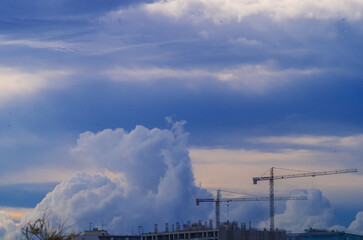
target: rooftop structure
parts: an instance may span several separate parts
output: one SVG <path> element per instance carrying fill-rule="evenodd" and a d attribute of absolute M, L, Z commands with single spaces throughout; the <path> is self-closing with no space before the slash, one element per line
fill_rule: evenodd
<path fill-rule="evenodd" d="M 93 228 L 92 230 L 88 230 L 84 231 L 84 234 L 78 237 L 76 240 L 141 240 L 141 236 L 139 235 L 111 235 L 105 230 L 100 230 L 97 228 Z"/>
<path fill-rule="evenodd" d="M 92 229 L 84 231 L 84 234 L 76 238 L 76 240 L 99 240 L 99 236 L 109 235 L 108 234 L 106 230 L 99 230 L 98 228 L 94 228 L 91 230 Z"/>
<path fill-rule="evenodd" d="M 304 231 L 306 232 L 303 233 L 288 233 L 286 239 L 289 240 L 363 240 L 363 236 L 354 234 L 347 233 L 340 231 L 328 231 L 324 229 L 313 229 L 311 228 Z"/>

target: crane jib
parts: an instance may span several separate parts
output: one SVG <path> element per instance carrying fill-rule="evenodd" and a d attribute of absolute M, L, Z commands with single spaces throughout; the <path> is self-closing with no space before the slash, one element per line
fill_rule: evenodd
<path fill-rule="evenodd" d="M 197 204 L 198 206 L 200 202 L 241 202 L 260 201 L 268 201 L 272 198 L 265 196 L 267 197 L 255 197 L 237 198 L 220 198 L 219 200 L 217 199 L 196 199 Z M 293 200 L 307 200 L 307 197 L 305 196 L 283 196 L 279 197 L 274 197 L 274 200 L 280 201 Z"/>
<path fill-rule="evenodd" d="M 344 173 L 348 173 L 357 172 L 357 171 L 356 167 L 355 169 L 351 169 L 337 170 L 329 171 L 313 172 L 301 173 L 295 174 L 281 175 L 270 177 L 254 177 L 253 179 L 253 183 L 256 184 L 257 184 L 258 181 L 264 181 L 273 179 L 274 180 L 291 178 L 306 177 L 311 177 L 327 175 L 339 174 Z"/>

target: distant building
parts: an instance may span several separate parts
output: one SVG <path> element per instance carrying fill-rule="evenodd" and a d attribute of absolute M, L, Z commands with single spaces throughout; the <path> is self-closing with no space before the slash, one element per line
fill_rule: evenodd
<path fill-rule="evenodd" d="M 308 229 L 303 233 L 288 233 L 284 230 L 279 230 L 271 231 L 264 229 L 262 230 L 253 228 L 250 223 L 248 229 L 245 224 L 238 225 L 238 222 L 226 222 L 221 224 L 217 227 L 213 227 L 213 221 L 211 220 L 208 225 L 206 221 L 203 225 L 200 220 L 198 223 L 192 224 L 189 222 L 181 227 L 179 223 L 172 224 L 169 232 L 169 225 L 165 223 L 165 229 L 162 233 L 158 231 L 158 225 L 155 224 L 154 232 L 146 233 L 139 235 L 111 235 L 105 230 L 100 230 L 97 228 L 88 231 L 84 231 L 83 235 L 79 236 L 76 240 L 363 240 L 363 235 L 352 234 L 338 231 L 328 231 L 324 229 Z"/>
<path fill-rule="evenodd" d="M 363 236 L 361 235 L 352 234 L 339 231 L 328 231 L 324 229 L 314 229 L 310 228 L 312 229 L 308 229 L 303 233 L 288 233 L 287 236 L 287 240 L 363 240 Z"/>
<path fill-rule="evenodd" d="M 263 230 L 259 230 L 251 227 L 250 225 L 247 230 L 246 224 L 242 224 L 239 226 L 237 222 L 227 222 L 222 224 L 217 227 L 219 228 L 214 228 L 211 220 L 209 224 L 202 224 L 199 220 L 199 223 L 190 225 L 190 223 L 183 225 L 183 229 L 181 229 L 179 223 L 176 223 L 176 226 L 172 225 L 171 232 L 167 223 L 165 226 L 165 232 L 158 232 L 158 227 L 159 226 L 155 225 L 155 229 L 153 233 L 148 233 L 142 234 L 142 240 L 272 240 L 286 240 L 286 231 L 283 230 L 269 231 L 265 229 Z"/>
<path fill-rule="evenodd" d="M 139 235 L 111 235 L 105 230 L 100 230 L 97 228 L 93 228 L 93 230 L 86 231 L 85 230 L 83 235 L 79 236 L 76 240 L 141 240 L 141 236 Z"/>
<path fill-rule="evenodd" d="M 92 230 L 88 230 L 84 231 L 84 234 L 78 237 L 76 240 L 99 240 L 99 236 L 104 236 L 109 235 L 106 230 L 100 230 L 97 228 L 93 228 Z"/>

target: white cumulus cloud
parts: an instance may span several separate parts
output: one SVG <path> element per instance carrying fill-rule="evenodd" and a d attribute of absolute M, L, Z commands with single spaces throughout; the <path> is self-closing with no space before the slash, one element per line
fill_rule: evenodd
<path fill-rule="evenodd" d="M 3 211 L 0 211 L 0 238 L 4 240 L 11 240 L 16 239 L 17 234 L 19 234 L 19 229 L 18 225 L 14 222 L 13 218 L 7 213 Z"/>
<path fill-rule="evenodd" d="M 357 234 L 363 234 L 363 211 L 356 213 L 356 217 L 355 219 L 350 225 L 348 228 L 348 232 L 351 232 Z"/>
<path fill-rule="evenodd" d="M 163 130 L 155 128 L 150 130 L 142 126 L 138 126 L 130 132 L 120 129 L 112 130 L 108 129 L 97 133 L 87 132 L 80 135 L 76 146 L 70 151 L 76 161 L 82 161 L 91 165 L 96 169 L 105 169 L 98 174 L 78 173 L 61 183 L 38 204 L 34 212 L 25 215 L 23 220 L 35 217 L 47 208 L 51 217 L 66 218 L 71 222 L 83 229 L 87 227 L 89 222 L 99 225 L 103 222 L 112 233 L 130 233 L 134 227 L 135 232 L 138 225 L 143 225 L 145 230 L 152 230 L 154 223 L 164 224 L 168 222 L 171 224 L 177 221 L 200 220 L 207 219 L 211 209 L 211 205 L 196 206 L 195 199 L 199 195 L 210 196 L 208 192 L 199 188 L 195 184 L 187 147 L 187 134 L 183 129 L 183 123 L 178 122 L 174 124 L 171 130 Z"/>
<path fill-rule="evenodd" d="M 316 228 L 320 229 L 329 227 L 333 225 L 335 221 L 335 216 L 334 209 L 327 198 L 323 196 L 321 191 L 317 189 L 312 189 L 308 190 L 296 190 L 291 194 L 294 196 L 306 196 L 308 200 L 296 201 L 286 201 L 286 207 L 283 213 L 275 215 L 275 227 L 282 229 L 286 229 L 290 230 L 294 232 L 302 232 L 309 227 Z M 267 227 L 267 222 L 261 224 L 261 226 Z"/>

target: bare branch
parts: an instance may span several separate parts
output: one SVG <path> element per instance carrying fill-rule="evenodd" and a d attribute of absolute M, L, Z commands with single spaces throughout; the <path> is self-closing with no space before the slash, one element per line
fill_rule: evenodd
<path fill-rule="evenodd" d="M 66 220 L 56 219 L 51 219 L 48 212 L 48 208 L 46 208 L 39 218 L 35 220 L 27 222 L 22 228 L 21 231 L 24 240 L 72 240 L 76 238 L 80 235 L 80 232 L 71 231 L 74 225 L 69 225 Z"/>

